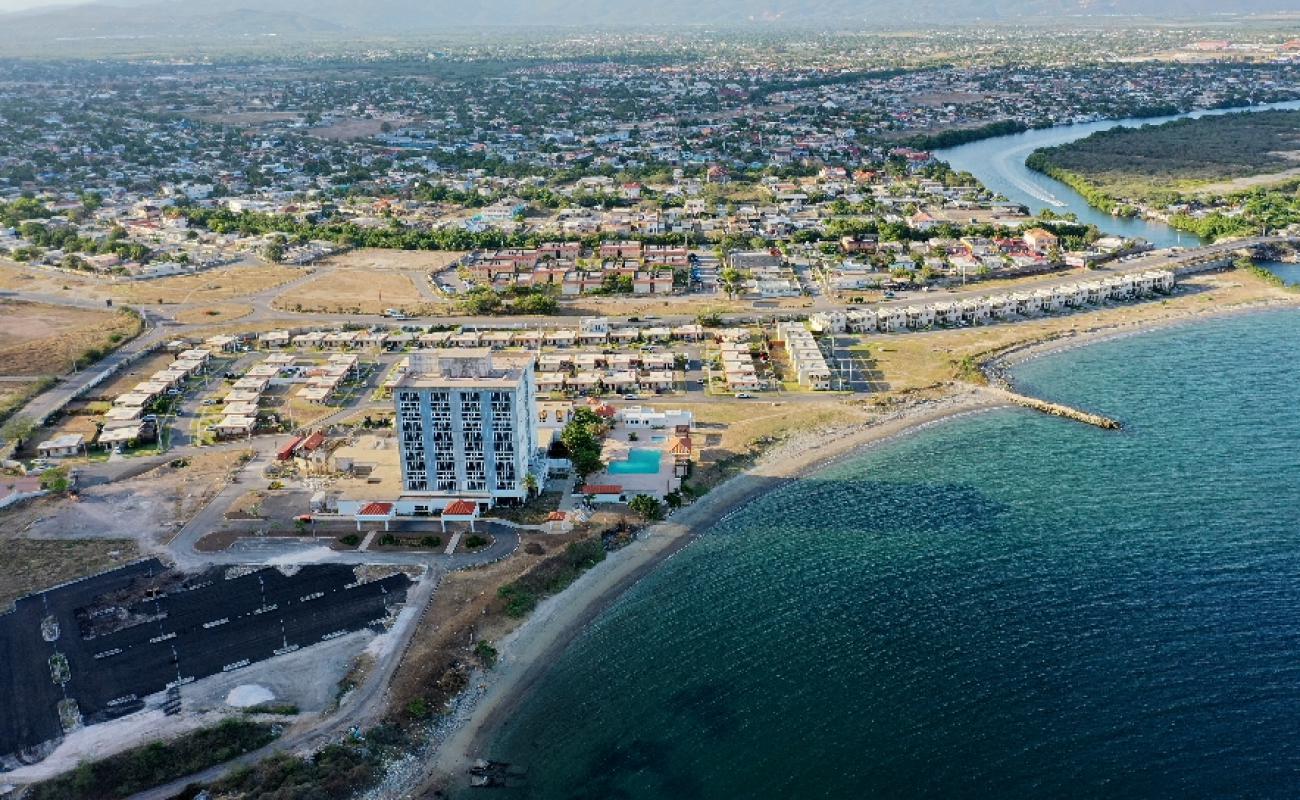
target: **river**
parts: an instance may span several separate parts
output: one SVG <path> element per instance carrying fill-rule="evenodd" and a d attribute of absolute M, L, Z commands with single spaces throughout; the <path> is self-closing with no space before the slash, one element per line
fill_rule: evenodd
<path fill-rule="evenodd" d="M 1061 182 L 1025 167 L 1025 160 L 1034 150 L 1072 142 L 1097 132 L 1118 127 L 1136 127 L 1167 122 L 1187 117 L 1193 118 L 1237 112 L 1279 109 L 1300 109 L 1300 100 L 1240 108 L 1197 111 L 1179 115 L 1140 119 L 1135 118 L 1058 126 L 991 138 L 935 152 L 936 157 L 946 161 L 955 169 L 972 173 L 988 188 L 1026 206 L 1034 213 L 1049 209 L 1058 214 L 1075 213 L 1081 222 L 1095 225 L 1107 233 L 1145 239 L 1157 247 L 1196 246 L 1201 240 L 1192 234 L 1178 231 L 1160 222 L 1141 219 L 1115 217 L 1091 207 L 1082 196 Z"/>

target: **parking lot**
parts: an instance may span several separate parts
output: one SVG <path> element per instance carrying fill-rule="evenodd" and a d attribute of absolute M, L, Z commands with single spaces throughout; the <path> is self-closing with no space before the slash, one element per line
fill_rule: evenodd
<path fill-rule="evenodd" d="M 139 709 L 145 697 L 210 675 L 227 672 L 357 630 L 380 627 L 392 609 L 403 604 L 410 581 L 403 573 L 360 584 L 352 568 L 344 565 L 308 565 L 289 575 L 275 569 L 262 569 L 228 579 L 223 569 L 179 577 L 152 559 L 21 599 L 13 613 L 0 617 L 0 651 L 11 655 L 9 669 L 0 671 L 0 759 L 59 737 L 63 729 L 57 705 L 66 698 L 74 700 L 86 724 L 100 722 Z M 57 652 L 66 659 L 69 677 L 61 686 L 52 679 L 51 659 Z M 59 635 L 51 642 L 44 635 L 54 622 Z"/>

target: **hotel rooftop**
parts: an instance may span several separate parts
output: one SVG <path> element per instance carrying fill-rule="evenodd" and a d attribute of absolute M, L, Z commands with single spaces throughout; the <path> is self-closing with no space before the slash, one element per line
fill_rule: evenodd
<path fill-rule="evenodd" d="M 421 351 L 410 354 L 409 368 L 396 383 L 396 388 L 466 388 L 475 387 L 513 389 L 517 387 L 524 376 L 531 373 L 535 356 L 531 354 L 507 354 L 495 353 L 489 348 L 467 348 L 456 351 Z"/>

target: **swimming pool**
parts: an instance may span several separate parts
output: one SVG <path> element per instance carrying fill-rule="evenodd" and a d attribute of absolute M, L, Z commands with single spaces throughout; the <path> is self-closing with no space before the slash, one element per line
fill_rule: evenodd
<path fill-rule="evenodd" d="M 659 471 L 662 453 L 659 449 L 634 448 L 629 451 L 628 459 L 624 461 L 612 461 L 607 468 L 608 474 L 653 474 Z"/>

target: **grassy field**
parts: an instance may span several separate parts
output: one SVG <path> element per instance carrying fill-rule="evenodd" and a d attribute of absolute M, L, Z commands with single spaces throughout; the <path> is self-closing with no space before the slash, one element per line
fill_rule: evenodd
<path fill-rule="evenodd" d="M 377 271 L 357 269 L 338 269 L 322 275 L 276 298 L 273 306 L 284 311 L 379 314 L 388 308 L 396 308 L 411 314 L 439 313 L 450 304 L 429 302 L 407 274 L 399 271 Z"/>
<path fill-rule="evenodd" d="M 448 251 L 412 251 L 369 248 L 360 248 L 334 256 L 321 263 L 325 266 L 334 266 L 342 268 L 387 271 L 391 270 L 427 273 L 442 271 L 466 254 L 464 252 Z"/>
<path fill-rule="evenodd" d="M 1078 188 L 1084 187 L 1114 200 L 1144 200 L 1165 197 L 1173 193 L 1238 191 L 1253 186 L 1295 179 L 1300 173 L 1300 111 L 1267 111 L 1188 119 L 1132 129 L 1120 128 L 1096 133 L 1075 142 L 1034 152 L 1026 163 Z"/>
<path fill-rule="evenodd" d="M 0 422 L 5 420 L 25 404 L 27 400 L 49 385 L 51 378 L 43 378 L 26 381 L 10 381 L 0 382 Z"/>
<path fill-rule="evenodd" d="M 152 304 L 216 304 L 257 293 L 283 284 L 305 275 L 301 268 L 254 264 L 237 264 L 194 274 L 117 284 L 111 286 L 111 294 L 119 300 L 143 305 Z"/>
<path fill-rule="evenodd" d="M 1273 297 L 1284 297 L 1286 292 L 1249 273 L 1234 271 L 1229 273 L 1209 274 L 1183 280 L 1182 285 L 1190 292 L 1168 299 L 1120 305 L 1089 312 L 1046 316 L 1022 322 L 927 332 L 870 336 L 863 342 L 875 370 L 875 392 L 909 392 L 927 388 L 961 377 L 963 362 L 1015 345 L 1072 332 L 1084 332 L 1144 322 L 1156 322 L 1185 316 L 1208 307 L 1226 308 Z"/>
<path fill-rule="evenodd" d="M 174 318 L 178 323 L 199 325 L 211 323 L 216 324 L 240 319 L 252 313 L 254 307 L 238 303 L 220 303 L 214 305 L 189 309 L 175 314 Z"/>
<path fill-rule="evenodd" d="M 99 311 L 14 301 L 0 301 L 0 376 L 26 376 L 59 375 L 71 370 L 78 359 L 85 359 L 89 352 L 109 350 L 140 331 L 140 322 L 136 317 L 123 311 Z"/>
<path fill-rule="evenodd" d="M 113 539 L 65 540 L 28 539 L 6 536 L 0 538 L 0 544 L 4 551 L 4 568 L 0 570 L 0 613 L 18 598 L 35 591 L 122 565 L 141 557 L 135 541 Z"/>

